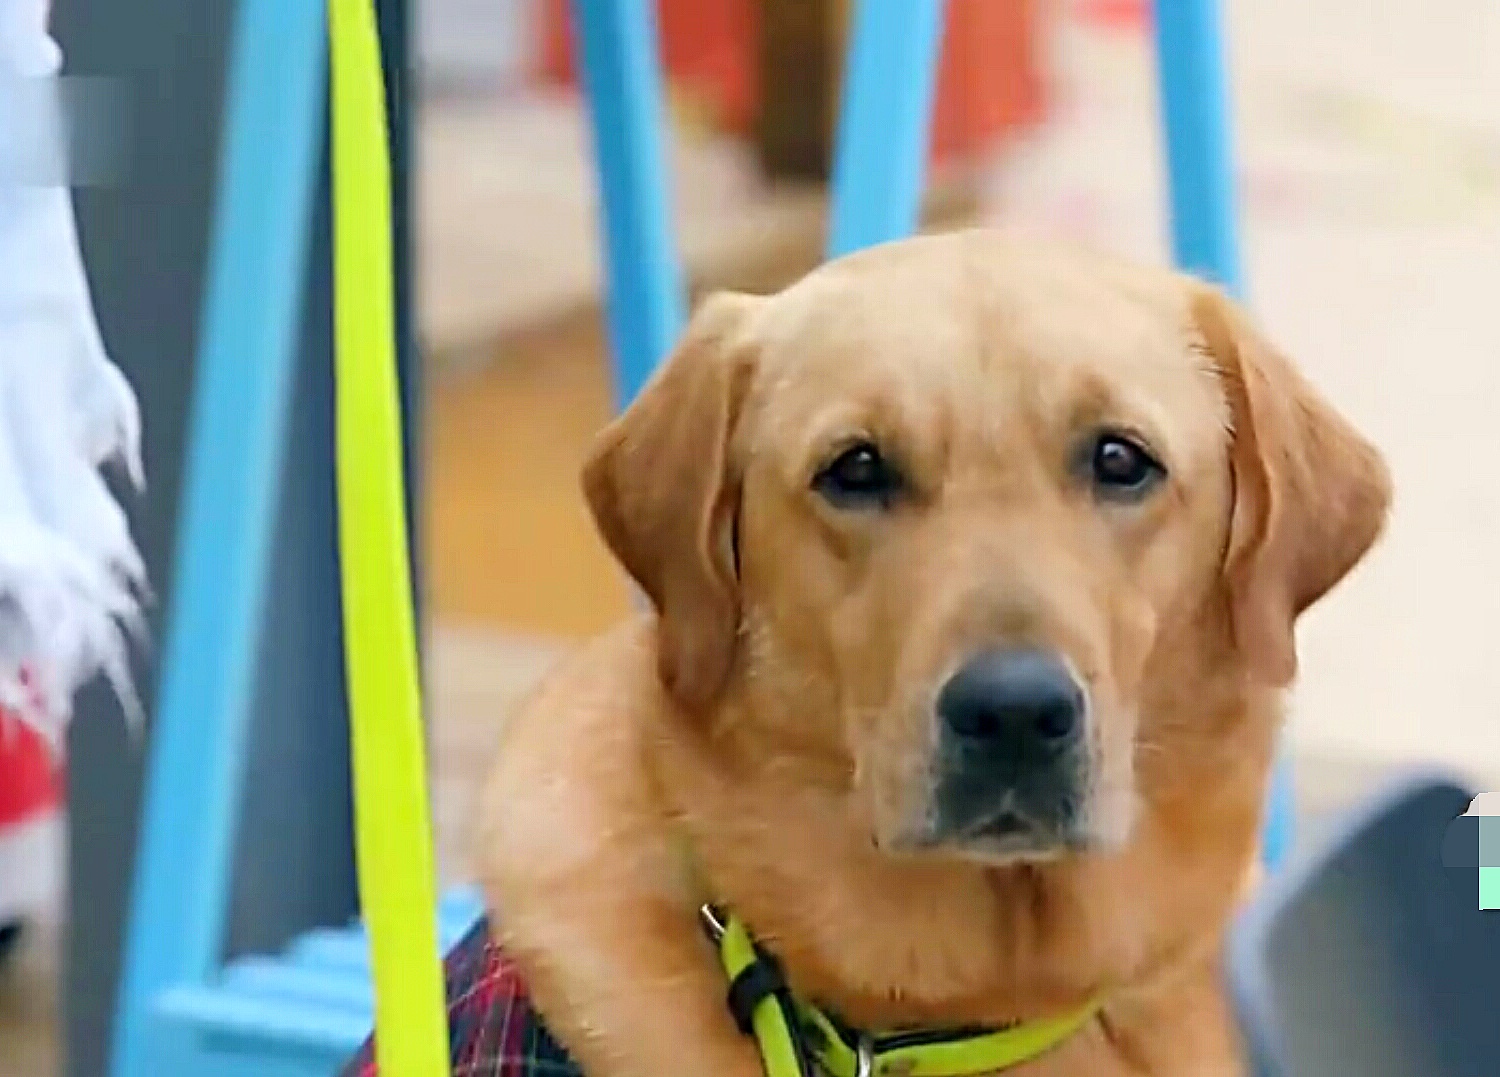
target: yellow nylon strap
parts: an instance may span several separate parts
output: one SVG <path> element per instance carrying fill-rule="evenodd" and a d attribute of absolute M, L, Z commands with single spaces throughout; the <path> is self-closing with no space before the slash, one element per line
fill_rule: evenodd
<path fill-rule="evenodd" d="M 752 1016 L 753 1029 L 761 1052 L 766 1077 L 802 1077 L 792 1029 L 780 1005 L 773 998 L 765 998 L 757 1005 Z M 757 959 L 753 942 L 743 925 L 737 918 L 730 918 L 725 925 L 723 935 L 718 944 L 725 973 L 730 983 Z"/>
<path fill-rule="evenodd" d="M 927 1044 L 875 1050 L 872 1071 L 874 1077 L 963 1077 L 1000 1072 L 1036 1058 L 1064 1042 L 1096 1016 L 1100 1007 L 1091 1004 L 1065 1015 L 1028 1022 L 1007 1029 Z M 830 1077 L 857 1077 L 857 1055 L 838 1034 L 827 1017 L 814 1007 L 802 1006 L 803 1018 L 818 1025 L 825 1035 L 814 1055 Z"/>
<path fill-rule="evenodd" d="M 328 0 L 333 204 L 336 463 L 345 653 L 349 702 L 359 891 L 371 949 L 379 1068 L 384 1077 L 440 1077 L 449 1073 L 445 998 L 436 927 L 436 893 L 404 504 L 399 396 L 395 357 L 390 158 L 379 43 L 372 0 Z"/>
<path fill-rule="evenodd" d="M 1101 1006 L 1092 1002 L 1068 1014 L 1027 1022 L 1001 1030 L 912 1045 L 881 1048 L 879 1038 L 875 1038 L 869 1077 L 973 1077 L 1000 1072 L 1036 1058 L 1064 1042 L 1098 1015 Z M 808 1054 L 828 1077 L 861 1077 L 857 1052 L 845 1040 L 837 1027 L 820 1009 L 799 999 L 795 1003 L 801 1023 L 817 1032 L 801 1037 Z M 799 1071 L 793 1037 L 798 1034 L 774 999 L 764 999 L 753 1013 L 753 1024 L 767 1077 L 798 1077 Z M 738 918 L 728 917 L 719 944 L 722 965 L 730 982 L 757 958 L 752 938 Z"/>

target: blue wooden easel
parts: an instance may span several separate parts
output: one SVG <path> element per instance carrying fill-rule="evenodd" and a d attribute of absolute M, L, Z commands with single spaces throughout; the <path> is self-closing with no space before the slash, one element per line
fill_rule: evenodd
<path fill-rule="evenodd" d="M 330 1077 L 368 1034 L 373 1016 L 365 941 L 358 926 L 313 932 L 279 955 L 223 962 L 232 852 L 251 706 L 254 659 L 263 624 L 273 502 L 283 451 L 297 320 L 323 130 L 326 49 L 323 5 L 309 0 L 240 0 L 231 53 L 218 203 L 204 313 L 159 713 L 156 717 L 113 1052 L 112 1077 Z M 653 4 L 648 0 L 574 0 L 573 12 L 598 161 L 611 349 L 618 401 L 627 403 L 670 349 L 686 318 L 683 277 L 672 233 Z M 942 0 L 860 0 L 855 6 L 833 179 L 830 256 L 906 235 L 918 224 L 943 15 Z M 1157 49 L 1171 189 L 1173 247 L 1178 264 L 1240 291 L 1228 116 L 1217 0 L 1157 0 Z M 1269 862 L 1279 862 L 1291 840 L 1291 803 L 1283 769 L 1274 795 L 1265 848 Z M 438 914 L 445 946 L 456 940 L 481 912 L 476 894 L 450 894 Z"/>

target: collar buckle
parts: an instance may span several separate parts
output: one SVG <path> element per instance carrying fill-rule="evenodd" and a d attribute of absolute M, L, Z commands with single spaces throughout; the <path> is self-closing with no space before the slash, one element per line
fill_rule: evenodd
<path fill-rule="evenodd" d="M 875 1077 L 876 1063 L 874 1041 L 868 1033 L 861 1033 L 858 1037 L 856 1045 L 856 1062 L 855 1077 Z"/>
<path fill-rule="evenodd" d="M 711 904 L 702 904 L 699 909 L 698 914 L 701 925 L 711 941 L 716 945 L 722 941 L 727 930 L 727 926 L 719 912 Z"/>

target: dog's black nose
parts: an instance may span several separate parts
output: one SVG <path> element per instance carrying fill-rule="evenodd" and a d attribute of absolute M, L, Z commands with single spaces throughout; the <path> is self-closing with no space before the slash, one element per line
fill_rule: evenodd
<path fill-rule="evenodd" d="M 1059 750 L 1072 744 L 1082 733 L 1085 714 L 1084 692 L 1062 661 L 1051 653 L 1035 650 L 1006 650 L 982 653 L 966 662 L 943 686 L 937 702 L 938 716 L 958 745 L 1021 755 Z"/>

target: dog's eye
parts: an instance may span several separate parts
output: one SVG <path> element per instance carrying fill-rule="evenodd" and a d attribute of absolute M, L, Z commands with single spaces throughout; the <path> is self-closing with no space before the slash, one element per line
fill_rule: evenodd
<path fill-rule="evenodd" d="M 1128 499 L 1141 495 L 1165 476 L 1165 470 L 1145 448 L 1127 436 L 1115 433 L 1106 433 L 1099 436 L 1093 445 L 1089 464 L 1093 484 L 1101 495 L 1117 499 Z"/>
<path fill-rule="evenodd" d="M 812 484 L 814 490 L 836 507 L 849 508 L 888 507 L 905 485 L 899 471 L 887 461 L 872 442 L 860 442 L 846 449 L 818 472 Z"/>

